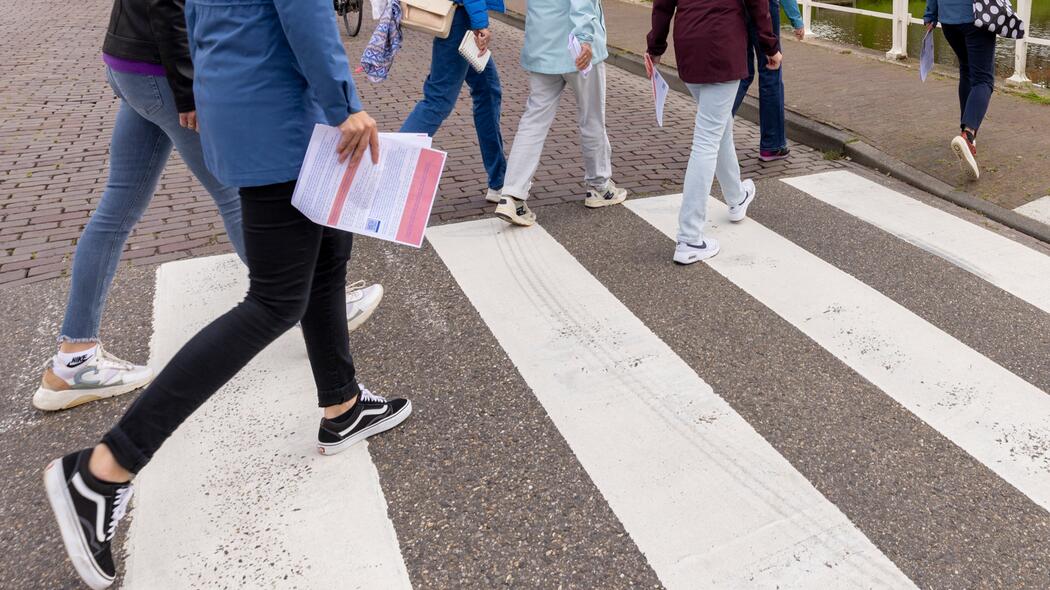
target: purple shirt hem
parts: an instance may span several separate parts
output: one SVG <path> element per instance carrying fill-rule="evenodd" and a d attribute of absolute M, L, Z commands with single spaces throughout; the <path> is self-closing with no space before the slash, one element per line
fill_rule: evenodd
<path fill-rule="evenodd" d="M 132 74 L 164 77 L 166 73 L 163 65 L 120 58 L 103 53 L 102 58 L 105 64 L 115 71 Z"/>

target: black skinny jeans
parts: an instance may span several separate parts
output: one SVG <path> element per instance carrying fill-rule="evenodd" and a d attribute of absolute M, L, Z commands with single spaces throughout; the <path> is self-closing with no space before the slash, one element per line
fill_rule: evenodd
<path fill-rule="evenodd" d="M 264 348 L 300 321 L 321 407 L 342 404 L 360 393 L 349 348 L 345 301 L 346 266 L 352 248 L 352 234 L 314 224 L 290 204 L 295 181 L 287 183 L 240 189 L 244 238 L 250 281 L 249 293 L 240 304 L 201 330 L 179 351 L 103 439 L 123 468 L 137 473 L 177 427 Z"/>

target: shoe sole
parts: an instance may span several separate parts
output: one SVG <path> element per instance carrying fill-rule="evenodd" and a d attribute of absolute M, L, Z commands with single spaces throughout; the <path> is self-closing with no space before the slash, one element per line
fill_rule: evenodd
<path fill-rule="evenodd" d="M 42 411 L 59 411 L 73 408 L 90 402 L 122 395 L 133 392 L 146 386 L 153 380 L 152 374 L 149 379 L 142 382 L 94 389 L 72 389 L 64 391 L 55 391 L 41 387 L 34 393 L 32 401 L 33 406 Z"/>
<path fill-rule="evenodd" d="M 355 444 L 373 436 L 392 429 L 403 423 L 411 414 L 412 410 L 411 400 L 404 407 L 398 412 L 374 424 L 352 436 L 336 443 L 324 443 L 318 442 L 318 452 L 323 455 L 334 455 L 347 449 Z"/>
<path fill-rule="evenodd" d="M 617 198 L 607 200 L 603 199 L 585 200 L 584 205 L 589 208 L 595 209 L 620 204 L 626 200 L 626 193 Z"/>
<path fill-rule="evenodd" d="M 58 524 L 63 543 L 73 567 L 84 582 L 94 590 L 105 590 L 114 580 L 98 570 L 83 537 L 79 521 L 66 485 L 60 459 L 51 462 L 44 471 L 44 482 L 49 503 Z"/>
<path fill-rule="evenodd" d="M 720 248 L 709 254 L 690 254 L 690 257 L 684 260 L 680 259 L 676 256 L 673 259 L 674 263 L 678 265 L 684 266 L 712 258 L 720 252 Z"/>
<path fill-rule="evenodd" d="M 979 179 L 980 174 L 978 166 L 974 157 L 965 142 L 961 137 L 957 137 L 952 141 L 951 146 L 956 156 L 965 164 L 964 168 L 966 173 L 974 180 Z"/>
<path fill-rule="evenodd" d="M 759 156 L 759 160 L 762 162 L 771 162 L 788 159 L 790 156 L 790 154 L 783 155 L 770 157 Z"/>
<path fill-rule="evenodd" d="M 385 290 L 380 284 L 379 289 L 379 297 L 374 305 L 366 312 L 359 314 L 348 320 L 348 332 L 352 333 L 362 326 L 366 322 L 367 322 L 378 308 L 385 293 Z"/>
<path fill-rule="evenodd" d="M 516 216 L 512 216 L 498 211 L 494 213 L 496 217 L 510 224 L 524 227 L 528 227 L 534 224 L 535 220 L 528 221 Z"/>

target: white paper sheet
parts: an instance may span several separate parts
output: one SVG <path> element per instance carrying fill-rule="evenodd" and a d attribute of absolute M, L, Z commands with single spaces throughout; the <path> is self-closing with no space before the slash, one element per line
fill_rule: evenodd
<path fill-rule="evenodd" d="M 934 57 L 933 30 L 929 30 L 924 36 L 920 56 L 920 75 L 921 81 L 925 82 L 930 72 L 933 68 L 934 62 Z"/>
<path fill-rule="evenodd" d="M 446 158 L 445 152 L 430 149 L 431 138 L 423 134 L 380 133 L 380 161 L 373 165 L 369 150 L 356 166 L 351 167 L 348 160 L 340 164 L 336 150 L 341 134 L 337 128 L 316 124 L 291 203 L 315 223 L 359 234 L 417 247 L 421 245 Z"/>
<path fill-rule="evenodd" d="M 574 60 L 578 58 L 582 52 L 582 47 L 579 41 L 574 35 L 570 33 L 568 41 L 568 48 Z M 590 63 L 586 68 L 580 71 L 580 73 L 584 78 L 588 75 L 592 68 Z"/>
<path fill-rule="evenodd" d="M 648 54 L 645 58 L 653 73 L 651 80 L 655 105 L 657 124 L 663 127 L 663 117 L 665 102 L 669 89 L 669 85 L 652 62 Z"/>

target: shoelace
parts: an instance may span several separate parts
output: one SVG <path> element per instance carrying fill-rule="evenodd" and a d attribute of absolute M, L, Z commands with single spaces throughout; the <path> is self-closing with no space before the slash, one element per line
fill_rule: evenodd
<path fill-rule="evenodd" d="M 367 388 L 362 387 L 361 390 L 359 399 L 364 402 L 379 403 L 386 403 L 387 399 L 381 396 L 375 395 L 370 392 Z"/>
<path fill-rule="evenodd" d="M 117 525 L 122 518 L 126 515 L 128 505 L 133 495 L 133 486 L 127 485 L 117 490 L 112 513 L 107 533 L 107 541 L 111 540 L 115 533 Z"/>
<path fill-rule="evenodd" d="M 121 359 L 105 351 L 101 344 L 99 344 L 97 355 L 100 367 L 105 368 L 109 368 L 121 370 L 129 370 L 134 367 L 133 363 Z"/>

